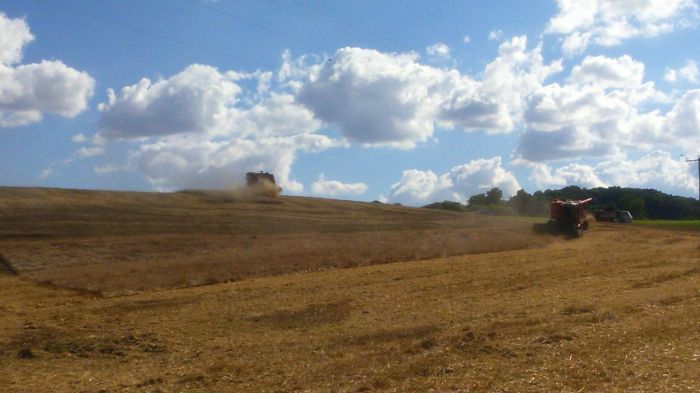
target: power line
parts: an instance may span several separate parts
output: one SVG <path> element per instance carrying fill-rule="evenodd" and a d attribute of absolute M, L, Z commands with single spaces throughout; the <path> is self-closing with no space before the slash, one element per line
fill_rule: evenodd
<path fill-rule="evenodd" d="M 259 66 L 260 62 L 246 57 L 234 54 L 214 48 L 187 41 L 157 32 L 109 18 L 83 11 L 61 5 L 48 0 L 34 0 L 39 3 L 74 14 L 87 17 L 141 33 L 151 35 L 183 46 L 187 46 L 201 50 L 225 56 L 248 63 L 252 66 Z"/>
<path fill-rule="evenodd" d="M 700 154 L 697 159 L 692 160 L 690 159 L 686 159 L 686 162 L 697 162 L 698 168 L 698 182 L 699 188 L 698 193 L 699 191 L 698 198 L 699 202 L 700 200 Z"/>
<path fill-rule="evenodd" d="M 324 12 L 319 9 L 306 4 L 298 0 L 292 0 L 295 4 L 313 11 L 318 14 L 326 16 L 327 18 L 334 19 L 344 24 L 355 28 L 365 33 L 383 40 L 390 43 L 395 46 L 400 47 L 405 50 L 412 50 L 411 48 L 397 41 L 380 35 L 366 29 L 361 26 L 356 24 L 336 17 L 328 14 Z"/>
<path fill-rule="evenodd" d="M 307 46 L 312 47 L 324 53 L 327 49 L 319 46 L 307 41 L 284 32 L 265 25 L 242 17 L 235 14 L 203 2 L 196 0 L 188 0 L 202 7 L 250 25 L 269 32 L 297 42 Z"/>
<path fill-rule="evenodd" d="M 272 0 L 265 0 L 269 3 L 273 5 L 303 16 L 308 19 L 321 23 L 333 29 L 334 30 L 338 31 L 338 27 L 332 23 L 299 10 L 277 2 Z M 342 29 L 348 33 L 358 38 L 365 40 L 369 40 L 380 46 L 386 47 L 386 45 L 374 39 L 374 37 L 366 35 L 360 35 L 346 28 Z"/>

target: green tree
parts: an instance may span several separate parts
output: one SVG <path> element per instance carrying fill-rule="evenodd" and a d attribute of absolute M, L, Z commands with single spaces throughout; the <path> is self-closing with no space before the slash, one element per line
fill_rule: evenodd
<path fill-rule="evenodd" d="M 647 214 L 644 200 L 640 197 L 631 193 L 623 193 L 618 199 L 617 205 L 619 206 L 621 210 L 627 210 L 631 213 L 633 217 L 638 218 L 646 218 Z"/>
<path fill-rule="evenodd" d="M 516 213 L 520 215 L 524 215 L 529 214 L 529 205 L 531 204 L 533 197 L 521 188 L 516 193 L 509 201 L 509 202 Z"/>
<path fill-rule="evenodd" d="M 484 194 L 477 194 L 472 196 L 471 196 L 468 201 L 468 205 L 471 206 L 481 205 L 482 206 L 487 204 L 486 199 L 486 195 Z"/>
<path fill-rule="evenodd" d="M 494 187 L 486 193 L 485 201 L 487 205 L 497 205 L 501 203 L 503 194 L 501 190 L 498 187 Z"/>

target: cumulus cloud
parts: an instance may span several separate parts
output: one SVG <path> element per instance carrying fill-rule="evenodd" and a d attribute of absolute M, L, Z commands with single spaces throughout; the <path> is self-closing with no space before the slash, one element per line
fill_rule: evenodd
<path fill-rule="evenodd" d="M 209 189 L 233 186 L 242 180 L 247 171 L 265 171 L 272 172 L 285 191 L 295 193 L 303 191 L 303 185 L 291 178 L 291 167 L 299 151 L 306 152 L 315 152 L 334 147 L 340 146 L 340 142 L 323 135 L 313 134 L 299 134 L 292 136 L 266 137 L 253 139 L 234 138 L 222 140 L 209 139 L 190 135 L 184 135 L 161 138 L 156 141 L 141 144 L 138 150 L 132 154 L 131 162 L 157 190 L 169 190 L 193 188 Z"/>
<path fill-rule="evenodd" d="M 537 89 L 548 76 L 561 70 L 561 63 L 543 64 L 540 46 L 528 51 L 525 36 L 515 38 L 500 45 L 498 57 L 486 67 L 482 81 L 475 80 L 452 69 L 443 69 L 421 64 L 416 53 L 398 54 L 358 48 L 342 48 L 335 53 L 332 60 L 311 67 L 308 78 L 299 89 L 297 99 L 323 121 L 335 127 L 350 141 L 370 146 L 385 146 L 409 148 L 432 137 L 436 126 L 466 130 L 484 130 L 488 132 L 511 132 L 522 111 L 522 97 Z"/>
<path fill-rule="evenodd" d="M 4 13 L 0 12 L 0 38 L 0 64 L 11 65 L 21 61 L 23 53 L 23 47 L 35 39 L 31 33 L 29 27 L 24 19 L 19 18 L 15 19 L 8 18 Z"/>
<path fill-rule="evenodd" d="M 546 31 L 547 33 L 564 35 L 562 49 L 566 55 L 580 54 L 591 44 L 608 47 L 618 45 L 628 39 L 638 37 L 653 37 L 670 32 L 678 28 L 685 28 L 696 24 L 698 19 L 698 7 L 694 0 L 655 0 L 633 1 L 597 0 L 557 0 L 558 13 L 550 19 Z"/>
<path fill-rule="evenodd" d="M 94 146 L 90 147 L 85 147 L 79 148 L 76 152 L 78 156 L 84 158 L 91 157 L 99 155 L 104 154 L 105 150 L 106 149 L 102 146 Z"/>
<path fill-rule="evenodd" d="M 635 60 L 628 55 L 624 55 L 617 58 L 610 58 L 603 56 L 587 56 L 580 64 L 573 67 L 569 80 L 580 85 L 588 84 L 601 88 L 622 88 L 640 85 L 642 82 L 644 74 L 644 64 Z"/>
<path fill-rule="evenodd" d="M 426 48 L 426 52 L 428 55 L 436 57 L 449 58 L 451 50 L 446 44 L 440 42 L 429 46 Z"/>
<path fill-rule="evenodd" d="M 499 29 L 497 29 L 489 32 L 488 36 L 488 40 L 494 41 L 499 40 L 503 37 L 503 31 Z"/>
<path fill-rule="evenodd" d="M 687 96 L 676 104 L 673 110 L 663 115 L 658 109 L 643 113 L 639 108 L 642 102 L 668 102 L 668 97 L 656 90 L 653 82 L 644 82 L 644 65 L 626 55 L 617 58 L 608 58 L 603 56 L 587 57 L 578 65 L 574 66 L 564 84 L 555 83 L 543 86 L 527 98 L 524 119 L 524 130 L 520 136 L 516 152 L 516 158 L 532 162 L 571 159 L 587 156 L 604 157 L 619 156 L 624 149 L 650 149 L 659 144 L 671 144 L 675 135 L 680 135 L 681 130 L 688 130 L 697 120 L 692 116 L 695 98 Z M 683 127 L 672 127 L 674 116 L 683 123 Z"/>
<path fill-rule="evenodd" d="M 523 36 L 518 36 L 504 42 L 499 46 L 498 55 L 492 62 L 486 65 L 483 74 L 483 79 L 479 87 L 479 94 L 489 98 L 490 102 L 498 103 L 499 110 L 507 112 L 499 117 L 498 126 L 487 127 L 488 123 L 481 125 L 482 129 L 494 132 L 512 131 L 516 124 L 520 122 L 524 112 L 526 98 L 535 92 L 540 90 L 544 82 L 549 76 L 561 72 L 563 67 L 560 59 L 545 65 L 541 52 L 541 44 L 531 50 L 527 50 L 527 38 Z"/>
<path fill-rule="evenodd" d="M 678 69 L 667 68 L 664 77 L 665 80 L 669 82 L 677 82 L 686 81 L 691 83 L 696 84 L 700 83 L 700 72 L 696 62 L 691 60 L 687 60 L 684 66 Z"/>
<path fill-rule="evenodd" d="M 213 67 L 204 65 L 191 65 L 173 76 L 155 81 L 144 78 L 136 84 L 123 87 L 117 92 L 109 89 L 107 101 L 99 105 L 100 115 L 100 127 L 96 142 L 111 140 L 133 140 L 139 145 L 131 154 L 128 167 L 138 170 L 158 191 L 191 188 L 216 188 L 229 187 L 240 182 L 248 171 L 271 171 L 285 191 L 295 193 L 303 191 L 303 185 L 291 178 L 291 167 L 299 153 L 311 153 L 334 147 L 345 146 L 347 142 L 319 134 L 321 123 L 310 110 L 299 104 L 293 95 L 272 83 L 278 83 L 269 72 L 240 73 L 235 71 L 222 72 Z M 95 150 L 103 144 L 97 142 Z"/>
<path fill-rule="evenodd" d="M 465 164 L 454 167 L 447 173 L 438 175 L 431 171 L 424 171 L 413 169 L 404 171 L 401 180 L 391 186 L 390 195 L 382 198 L 387 202 L 398 202 L 404 204 L 417 206 L 437 201 L 450 200 L 464 203 L 471 195 L 483 193 L 494 187 L 500 188 L 506 197 L 514 195 L 521 187 L 514 175 L 502 167 L 500 157 L 494 157 L 490 159 L 481 159 L 473 160 Z"/>
<path fill-rule="evenodd" d="M 229 122 L 229 108 L 237 102 L 237 96 L 242 90 L 235 82 L 238 78 L 238 74 L 223 74 L 213 67 L 202 65 L 192 65 L 171 78 L 153 82 L 146 77 L 136 84 L 122 88 L 118 96 L 113 89 L 108 89 L 108 101 L 97 106 L 101 112 L 100 123 L 100 132 L 107 138 L 128 138 L 148 136 L 159 136 L 189 133 L 204 133 L 213 132 Z"/>
<path fill-rule="evenodd" d="M 428 139 L 433 134 L 435 113 L 443 96 L 441 92 L 447 80 L 460 81 L 457 71 L 451 72 L 419 64 L 417 54 L 387 54 L 372 50 L 357 48 L 342 48 L 335 53 L 332 62 L 325 62 L 312 67 L 309 75 L 298 95 L 299 101 L 310 109 L 322 120 L 338 128 L 341 133 L 351 141 L 368 145 L 381 145 L 408 148 Z"/>
<path fill-rule="evenodd" d="M 0 127 L 9 127 L 25 125 L 41 121 L 44 113 L 54 113 L 64 117 L 74 117 L 87 108 L 87 100 L 93 93 L 95 81 L 85 72 L 79 71 L 67 66 L 60 61 L 50 61 L 44 60 L 39 63 L 25 64 L 18 64 L 21 60 L 24 46 L 34 39 L 25 21 L 21 19 L 12 19 L 0 12 Z"/>
<path fill-rule="evenodd" d="M 113 89 L 108 90 L 108 101 L 97 106 L 101 113 L 100 122 L 100 135 L 112 139 L 124 139 L 144 137 L 155 137 L 180 134 L 227 135 L 289 135 L 316 131 L 320 125 L 311 112 L 296 103 L 293 95 L 282 93 L 264 94 L 272 76 L 266 72 L 247 75 L 235 72 L 221 72 L 214 67 L 203 65 L 192 65 L 172 77 L 153 82 L 146 77 L 136 84 L 123 87 L 118 95 Z M 244 89 L 236 82 L 248 78 L 258 78 L 257 94 L 262 94 L 261 98 L 251 105 L 242 95 Z"/>
<path fill-rule="evenodd" d="M 112 164 L 105 164 L 107 165 L 99 166 L 94 166 L 93 168 L 93 172 L 98 175 L 106 175 L 120 171 L 124 169 L 120 166 Z"/>
<path fill-rule="evenodd" d="M 671 109 L 664 118 L 665 122 L 664 126 L 668 130 L 667 133 L 671 135 L 676 143 L 685 147 L 700 150 L 700 88 L 688 91 L 679 98 Z"/>
<path fill-rule="evenodd" d="M 698 183 L 695 168 L 681 159 L 674 159 L 669 152 L 655 150 L 636 160 L 622 158 L 602 161 L 595 165 L 585 165 L 573 163 L 554 169 L 547 165 L 541 164 L 533 166 L 531 179 L 539 187 L 543 188 L 562 187 L 570 185 L 577 185 L 583 187 L 606 187 L 612 185 L 627 187 L 647 187 L 667 190 L 672 193 L 681 194 L 693 193 L 698 189 Z"/>
<path fill-rule="evenodd" d="M 352 183 L 345 183 L 335 180 L 327 179 L 322 173 L 315 182 L 311 186 L 311 192 L 318 195 L 327 196 L 350 195 L 359 195 L 364 193 L 368 190 L 368 186 L 364 183 L 360 182 Z"/>
<path fill-rule="evenodd" d="M 71 141 L 75 143 L 84 143 L 88 141 L 88 139 L 84 134 L 80 133 L 76 134 L 71 137 Z"/>
<path fill-rule="evenodd" d="M 471 42 L 471 37 L 467 35 L 463 36 L 463 40 L 462 38 L 463 43 L 467 44 Z"/>
<path fill-rule="evenodd" d="M 541 188 L 558 187 L 563 187 L 571 185 L 577 185 L 581 187 L 605 187 L 609 186 L 597 176 L 595 168 L 587 165 L 583 165 L 575 163 L 572 163 L 552 170 L 549 166 L 544 164 L 536 165 L 533 170 L 531 178 L 536 185 Z"/>

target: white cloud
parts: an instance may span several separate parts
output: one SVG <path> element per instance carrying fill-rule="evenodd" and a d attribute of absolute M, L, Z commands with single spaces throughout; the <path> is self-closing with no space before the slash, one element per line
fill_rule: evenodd
<path fill-rule="evenodd" d="M 71 137 L 71 141 L 75 143 L 85 143 L 88 139 L 84 134 L 80 133 L 79 133 L 77 134 L 76 134 Z"/>
<path fill-rule="evenodd" d="M 642 84 L 644 73 L 644 64 L 633 59 L 627 55 L 616 58 L 610 58 L 603 56 L 587 56 L 580 64 L 573 67 L 569 80 L 574 83 L 581 85 L 588 84 L 602 89 L 611 88 L 623 88 L 637 86 Z"/>
<path fill-rule="evenodd" d="M 608 47 L 618 45 L 625 40 L 636 37 L 653 37 L 670 32 L 678 28 L 685 28 L 696 24 L 698 17 L 698 7 L 694 0 L 655 0 L 633 1 L 599 0 L 557 0 L 558 14 L 551 18 L 546 29 L 547 33 L 564 35 L 562 49 L 566 55 L 580 54 L 591 44 Z"/>
<path fill-rule="evenodd" d="M 684 66 L 678 69 L 667 68 L 664 77 L 665 80 L 669 82 L 679 82 L 684 80 L 691 83 L 696 84 L 700 83 L 700 72 L 696 62 L 691 60 L 687 60 Z"/>
<path fill-rule="evenodd" d="M 482 81 L 475 80 L 454 70 L 436 68 L 419 63 L 416 53 L 402 54 L 385 53 L 359 48 L 344 48 L 337 51 L 332 60 L 311 67 L 308 78 L 299 89 L 297 99 L 316 114 L 318 118 L 335 127 L 350 141 L 370 146 L 388 146 L 402 148 L 410 148 L 431 138 L 436 126 L 466 130 L 485 130 L 489 132 L 511 132 L 523 111 L 522 98 L 540 87 L 542 82 L 550 75 L 561 70 L 561 63 L 543 64 L 540 46 L 528 51 L 526 37 L 514 37 L 500 45 L 498 57 L 486 67 Z"/>
<path fill-rule="evenodd" d="M 368 186 L 364 183 L 360 182 L 354 183 L 343 183 L 339 181 L 327 179 L 322 173 L 315 182 L 311 186 L 311 192 L 318 195 L 328 196 L 347 195 L 359 195 L 364 193 L 368 190 Z"/>
<path fill-rule="evenodd" d="M 391 191 L 388 197 L 382 198 L 387 202 L 397 202 L 409 205 L 423 205 L 433 202 L 446 200 L 457 201 L 465 203 L 469 196 L 487 191 L 494 187 L 499 187 L 503 192 L 505 198 L 514 195 L 521 187 L 514 175 L 501 167 L 501 157 L 494 157 L 490 159 L 481 159 L 473 160 L 468 163 L 454 167 L 447 173 L 438 176 L 433 172 L 414 169 L 404 171 L 401 180 L 391 186 Z"/>
<path fill-rule="evenodd" d="M 494 41 L 499 40 L 503 37 L 503 31 L 499 29 L 497 29 L 489 32 L 488 36 L 488 40 Z"/>
<path fill-rule="evenodd" d="M 102 146 L 94 146 L 90 147 L 85 147 L 79 148 L 76 152 L 80 157 L 84 158 L 91 157 L 99 155 L 104 154 L 105 150 L 106 149 Z"/>
<path fill-rule="evenodd" d="M 698 182 L 695 167 L 680 159 L 674 159 L 669 152 L 655 150 L 636 160 L 621 158 L 603 161 L 593 166 L 573 163 L 554 169 L 544 164 L 534 165 L 531 178 L 538 187 L 545 188 L 573 185 L 584 187 L 602 187 L 613 186 L 662 189 L 675 194 L 693 194 L 698 188 Z"/>
<path fill-rule="evenodd" d="M 100 123 L 100 135 L 106 138 L 126 138 L 155 137 L 180 134 L 259 136 L 288 135 L 313 132 L 319 128 L 320 124 L 311 112 L 296 103 L 293 96 L 285 93 L 267 93 L 271 77 L 270 73 L 241 74 L 236 72 L 220 72 L 214 67 L 203 65 L 191 65 L 181 72 L 169 78 L 153 82 L 146 78 L 134 85 L 123 87 L 118 95 L 112 90 L 108 90 L 108 101 L 97 106 L 101 112 Z M 252 77 L 258 80 L 256 91 L 258 102 L 249 103 L 251 97 L 242 97 L 243 89 L 236 81 Z"/>
<path fill-rule="evenodd" d="M 435 115 L 448 84 L 460 83 L 460 75 L 455 71 L 447 71 L 419 64 L 417 54 L 387 54 L 372 50 L 356 48 L 341 48 L 334 54 L 332 62 L 325 62 L 312 67 L 308 78 L 299 92 L 298 99 L 321 119 L 337 128 L 350 141 L 368 145 L 408 148 L 431 137 L 433 132 Z"/>
<path fill-rule="evenodd" d="M 690 165 L 681 158 L 673 158 L 670 153 L 658 150 L 651 152 L 637 160 L 612 160 L 599 163 L 596 167 L 597 172 L 603 177 L 609 180 L 611 184 L 630 187 L 649 187 L 667 190 L 673 193 L 694 193 L 698 188 L 697 173 L 695 165 Z"/>
<path fill-rule="evenodd" d="M 449 58 L 451 50 L 446 44 L 439 42 L 426 48 L 426 52 L 428 55 L 436 57 Z"/>
<path fill-rule="evenodd" d="M 471 42 L 471 40 L 470 36 L 466 35 L 463 38 L 463 43 L 467 44 Z"/>
<path fill-rule="evenodd" d="M 95 150 L 111 139 L 130 139 L 139 144 L 130 157 L 129 167 L 138 170 L 158 191 L 188 188 L 216 188 L 229 187 L 240 182 L 248 171 L 268 171 L 273 173 L 286 192 L 297 193 L 303 191 L 303 185 L 291 179 L 291 166 L 300 152 L 311 153 L 334 147 L 345 146 L 347 142 L 316 133 L 321 125 L 312 112 L 297 103 L 295 97 L 272 83 L 277 83 L 269 72 L 239 73 L 234 71 L 222 72 L 213 67 L 202 65 L 191 65 L 176 75 L 153 82 L 145 78 L 135 85 L 123 87 L 118 94 L 110 89 L 107 102 L 99 105 L 101 113 L 100 130 L 95 141 Z"/>
<path fill-rule="evenodd" d="M 107 165 L 99 166 L 94 166 L 93 169 L 94 173 L 98 175 L 105 175 L 124 170 L 124 168 L 120 166 L 112 164 L 105 164 Z"/>
<path fill-rule="evenodd" d="M 500 112 L 507 111 L 498 117 L 498 123 L 480 125 L 482 129 L 493 132 L 510 132 L 521 120 L 525 107 L 525 99 L 534 92 L 540 90 L 544 81 L 551 75 L 558 73 L 562 70 L 562 65 L 560 60 L 545 64 L 542 57 L 540 45 L 529 51 L 527 49 L 527 38 L 523 36 L 518 36 L 504 42 L 499 46 L 497 57 L 485 67 L 482 81 L 478 88 L 479 96 L 488 97 L 490 103 L 497 103 Z"/>
<path fill-rule="evenodd" d="M 688 91 L 678 99 L 671 110 L 665 116 L 667 132 L 674 138 L 674 142 L 678 145 L 696 150 L 700 150 L 700 88 Z"/>
<path fill-rule="evenodd" d="M 54 172 L 54 170 L 53 166 L 49 166 L 41 171 L 40 176 L 41 179 L 46 179 L 50 177 Z"/>
<path fill-rule="evenodd" d="M 194 64 L 169 79 L 153 82 L 144 77 L 139 83 L 122 88 L 118 96 L 111 88 L 108 92 L 108 102 L 97 106 L 101 112 L 100 123 L 100 133 L 109 138 L 128 138 L 148 136 L 159 136 L 190 133 L 213 133 L 228 125 L 230 118 L 229 108 L 237 103 L 241 88 L 235 83 L 239 75 L 235 73 L 223 74 L 213 67 Z"/>
<path fill-rule="evenodd" d="M 253 139 L 234 138 L 222 140 L 209 139 L 194 135 L 181 135 L 162 138 L 156 141 L 142 144 L 137 151 L 132 154 L 132 163 L 157 190 L 168 190 L 192 188 L 202 188 L 206 189 L 230 187 L 240 182 L 248 171 L 267 171 L 273 173 L 286 192 L 297 193 L 303 191 L 303 185 L 291 179 L 291 167 L 298 152 L 315 152 L 334 147 L 342 146 L 342 142 L 317 134 L 300 134 L 292 136 L 266 137 Z"/>
<path fill-rule="evenodd" d="M 592 166 L 584 165 L 572 163 L 553 170 L 548 166 L 544 164 L 539 164 L 534 166 L 532 174 L 530 178 L 540 188 L 559 187 L 557 188 L 573 185 L 577 185 L 581 187 L 606 187 L 609 185 L 601 180 Z"/>
<path fill-rule="evenodd" d="M 11 65 L 21 61 L 23 53 L 23 47 L 35 39 L 31 33 L 29 27 L 24 19 L 12 19 L 7 17 L 4 13 L 0 12 L 0 64 Z"/>
<path fill-rule="evenodd" d="M 92 95 L 95 82 L 87 73 L 76 70 L 59 61 L 50 61 L 44 60 L 39 63 L 25 64 L 15 64 L 21 61 L 23 47 L 33 39 L 26 22 L 21 19 L 10 19 L 5 14 L 0 12 L 0 127 L 11 127 L 25 125 L 41 121 L 45 112 L 53 113 L 69 118 L 77 115 L 87 107 L 87 100 Z"/>
<path fill-rule="evenodd" d="M 587 57 L 578 65 L 573 67 L 571 74 L 564 84 L 553 83 L 545 86 L 527 97 L 523 131 L 516 149 L 516 158 L 534 162 L 570 159 L 588 156 L 603 157 L 619 156 L 623 151 L 630 149 L 650 150 L 659 144 L 669 145 L 674 143 L 672 135 L 680 133 L 679 127 L 670 127 L 672 111 L 662 115 L 658 109 L 642 113 L 639 105 L 646 102 L 666 102 L 669 98 L 656 90 L 652 82 L 644 82 L 644 64 L 625 55 L 618 58 L 609 58 L 601 56 Z M 692 110 L 683 110 L 688 107 L 677 104 L 675 108 L 683 122 L 693 124 Z M 688 105 L 692 106 L 693 98 L 687 97 Z M 690 129 L 691 125 L 685 124 L 682 129 Z"/>

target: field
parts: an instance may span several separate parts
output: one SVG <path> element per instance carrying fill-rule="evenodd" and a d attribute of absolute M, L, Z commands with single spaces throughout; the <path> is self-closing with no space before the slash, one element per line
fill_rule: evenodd
<path fill-rule="evenodd" d="M 555 391 L 697 392 L 700 388 L 700 329 L 700 237 L 697 231 L 662 230 L 638 225 L 596 224 L 579 240 L 532 236 L 528 221 L 371 204 L 304 198 L 238 200 L 225 193 L 130 194 L 56 190 L 2 189 L 0 193 L 0 249 L 6 270 L 0 274 L 0 391 L 24 392 L 291 391 L 462 391 L 536 392 Z"/>
<path fill-rule="evenodd" d="M 664 228 L 675 229 L 682 229 L 700 231 L 700 220 L 639 220 L 634 223 L 638 225 L 650 227 Z"/>

